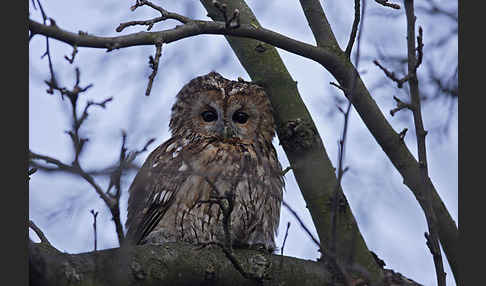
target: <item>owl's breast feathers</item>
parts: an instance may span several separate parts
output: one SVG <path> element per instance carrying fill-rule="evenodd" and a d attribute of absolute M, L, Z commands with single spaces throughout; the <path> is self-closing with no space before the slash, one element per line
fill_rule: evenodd
<path fill-rule="evenodd" d="M 126 225 L 127 229 L 127 240 L 136 244 L 148 242 L 185 241 L 193 243 L 213 241 L 222 241 L 222 216 L 218 205 L 203 204 L 199 201 L 210 199 L 210 195 L 221 195 L 230 190 L 235 194 L 235 205 L 231 216 L 232 222 L 232 235 L 236 244 L 250 245 L 255 244 L 263 244 L 268 249 L 275 249 L 274 236 L 278 228 L 280 208 L 284 183 L 275 150 L 271 142 L 231 140 L 223 142 L 215 138 L 194 138 L 189 139 L 171 138 L 157 148 L 151 153 L 135 178 L 129 190 L 128 213 Z"/>

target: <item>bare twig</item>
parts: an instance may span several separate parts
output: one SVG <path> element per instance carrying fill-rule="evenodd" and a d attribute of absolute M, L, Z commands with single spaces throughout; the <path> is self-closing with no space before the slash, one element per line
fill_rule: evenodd
<path fill-rule="evenodd" d="M 422 37 L 422 29 L 419 27 L 419 36 L 417 37 L 418 47 L 415 47 L 415 23 L 416 17 L 414 13 L 414 0 L 405 0 L 405 6 L 407 21 L 407 31 L 408 71 L 411 76 L 409 81 L 411 102 L 413 109 L 413 115 L 417 141 L 417 145 L 421 179 L 424 186 L 428 186 L 427 181 L 430 180 L 428 176 L 426 145 L 425 138 L 427 133 L 424 129 L 420 105 L 420 97 L 418 81 L 416 71 L 422 60 L 422 50 L 423 46 Z M 429 235 L 425 234 L 427 240 L 427 244 L 432 254 L 435 267 L 438 286 L 446 286 L 445 274 L 439 244 L 437 230 L 437 220 L 432 205 L 431 191 L 429 187 L 425 187 L 425 192 L 419 200 L 425 200 L 425 206 L 424 211 L 428 226 L 429 231 Z M 416 51 L 418 51 L 419 57 L 416 56 Z"/>
<path fill-rule="evenodd" d="M 78 52 L 76 45 L 73 45 L 73 51 L 71 55 L 71 57 L 65 56 L 64 57 L 71 65 L 74 61 L 75 57 Z"/>
<path fill-rule="evenodd" d="M 95 212 L 93 209 L 89 211 L 93 216 L 93 220 L 94 238 L 94 251 L 97 251 L 97 219 L 98 211 Z"/>
<path fill-rule="evenodd" d="M 355 0 L 355 4 L 354 8 L 355 10 L 354 20 L 352 28 L 350 37 L 346 48 L 345 53 L 348 57 L 350 57 L 357 33 L 358 28 L 360 20 L 360 0 Z"/>
<path fill-rule="evenodd" d="M 36 226 L 34 222 L 31 220 L 29 220 L 29 227 L 36 233 L 39 238 L 41 242 L 47 245 L 52 246 L 50 242 L 48 240 L 44 234 L 40 229 L 40 228 Z"/>
<path fill-rule="evenodd" d="M 139 7 L 146 5 L 160 12 L 162 16 L 161 15 L 162 20 L 171 19 L 173 19 L 185 24 L 191 21 L 191 19 L 189 18 L 176 13 L 169 12 L 163 8 L 157 5 L 156 5 L 149 1 L 145 0 L 137 0 L 135 5 L 131 6 L 129 9 L 133 11 Z"/>
<path fill-rule="evenodd" d="M 309 230 L 297 213 L 293 210 L 291 206 L 289 205 L 284 201 L 282 201 L 283 206 L 285 206 L 291 213 L 294 217 L 299 223 L 304 230 L 305 232 L 311 239 L 320 250 L 320 246 L 321 247 L 320 243 L 317 238 L 316 239 L 310 230 Z"/>
<path fill-rule="evenodd" d="M 64 87 L 60 87 L 51 83 L 50 87 L 54 90 L 58 90 L 62 96 L 66 95 L 70 101 L 72 110 L 72 130 L 67 131 L 72 141 L 74 149 L 74 161 L 69 165 L 61 162 L 61 161 L 51 157 L 30 152 L 30 161 L 42 160 L 50 164 L 56 165 L 58 169 L 79 175 L 91 185 L 109 208 L 113 217 L 120 245 L 124 238 L 120 216 L 119 203 L 120 192 L 118 188 L 116 196 L 109 195 L 109 193 L 104 191 L 91 175 L 85 172 L 81 166 L 79 160 L 85 144 L 89 139 L 81 137 L 80 132 L 79 132 L 82 125 L 88 117 L 88 111 L 91 106 L 98 106 L 105 108 L 107 103 L 113 99 L 109 98 L 99 103 L 89 101 L 86 105 L 80 117 L 77 112 L 78 108 L 78 101 L 80 93 L 84 92 L 92 86 L 91 84 L 85 87 L 80 87 L 80 72 L 78 68 L 74 69 L 76 73 L 75 86 L 70 90 Z M 35 166 L 37 164 L 31 164 Z"/>
<path fill-rule="evenodd" d="M 286 230 L 283 242 L 280 250 L 281 254 L 282 255 L 283 255 L 284 249 L 288 235 L 290 226 L 291 225 L 290 220 L 287 224 Z"/>
<path fill-rule="evenodd" d="M 77 121 L 76 125 L 79 126 L 86 120 L 89 114 L 88 113 L 89 108 L 92 106 L 98 106 L 104 109 L 106 108 L 106 104 L 112 101 L 113 99 L 113 97 L 109 97 L 101 102 L 98 102 L 88 101 L 85 107 L 81 116 Z"/>
<path fill-rule="evenodd" d="M 343 167 L 344 161 L 345 148 L 345 144 L 347 136 L 347 131 L 349 119 L 351 108 L 351 102 L 349 101 L 345 112 L 343 112 L 344 120 L 343 126 L 342 136 L 338 143 L 339 149 L 338 161 L 337 176 L 337 185 L 335 188 L 334 193 L 332 197 L 331 216 L 331 237 L 329 245 L 329 252 L 334 254 L 337 253 L 336 245 L 337 237 L 338 214 L 339 200 L 339 189 L 341 185 L 343 174 L 344 176 L 345 171 Z"/>
<path fill-rule="evenodd" d="M 399 99 L 398 97 L 394 96 L 393 97 L 393 98 L 396 102 L 397 103 L 397 107 L 391 110 L 390 109 L 390 113 L 393 117 L 395 113 L 403 109 L 408 109 L 413 111 L 415 107 L 412 104 L 406 103 Z"/>
<path fill-rule="evenodd" d="M 155 44 L 156 48 L 156 51 L 155 58 L 151 56 L 149 58 L 149 64 L 152 70 L 152 73 L 150 74 L 148 83 L 145 95 L 149 97 L 152 87 L 153 81 L 158 71 L 159 61 L 161 56 L 162 48 L 162 42 L 160 42 Z"/>
<path fill-rule="evenodd" d="M 384 72 L 386 76 L 392 80 L 397 83 L 397 87 L 400 88 L 402 88 L 404 83 L 408 81 L 410 79 L 411 75 L 409 74 L 400 79 L 396 77 L 395 73 L 389 71 L 384 67 L 376 60 L 374 60 L 373 63 L 379 67 Z"/>
<path fill-rule="evenodd" d="M 48 83 L 49 88 L 46 93 L 53 94 L 54 91 L 52 86 L 57 86 L 57 82 L 52 63 L 52 61 L 50 53 L 49 41 L 49 37 L 46 36 L 46 52 L 40 57 L 42 58 L 47 55 L 49 67 L 50 75 L 51 75 L 51 79 L 49 80 L 50 84 Z M 48 18 L 39 0 L 37 0 L 42 16 L 43 20 L 43 24 L 46 25 L 46 22 Z M 55 22 L 51 19 L 51 26 L 55 26 Z M 30 36 L 30 38 L 31 38 L 37 33 L 33 32 L 32 32 Z"/>
<path fill-rule="evenodd" d="M 113 219 L 116 227 L 116 231 L 120 241 L 124 240 L 124 237 L 122 223 L 120 217 L 119 208 L 121 193 L 121 180 L 123 173 L 131 163 L 137 156 L 143 152 L 147 151 L 147 147 L 156 139 L 149 139 L 147 143 L 144 145 L 143 149 L 127 153 L 126 142 L 127 137 L 126 133 L 122 130 L 122 143 L 119 156 L 118 167 L 114 169 L 110 175 L 110 182 L 106 192 L 110 197 L 114 199 L 115 204 L 113 208 Z M 115 187 L 115 191 L 113 195 L 110 191 L 113 186 Z"/>
<path fill-rule="evenodd" d="M 389 3 L 388 0 L 375 0 L 375 2 L 386 7 L 389 7 L 395 9 L 400 9 L 400 5 L 392 3 Z"/>
<path fill-rule="evenodd" d="M 37 154 L 29 150 L 30 154 L 30 160 L 42 160 L 48 163 L 56 165 L 58 168 L 71 173 L 76 174 L 80 176 L 86 180 L 95 190 L 99 196 L 103 199 L 108 206 L 112 206 L 113 204 L 112 199 L 105 194 L 103 190 L 95 181 L 92 176 L 86 173 L 78 166 L 67 165 L 56 159 L 48 156 Z"/>
<path fill-rule="evenodd" d="M 147 31 L 150 31 L 153 27 L 154 24 L 163 21 L 165 18 L 162 16 L 148 20 L 138 21 L 132 21 L 121 23 L 119 25 L 115 30 L 117 31 L 115 32 L 120 32 L 124 30 L 126 27 L 139 25 L 143 25 L 147 26 Z"/>
<path fill-rule="evenodd" d="M 338 274 L 346 285 L 354 285 L 348 271 L 354 263 L 355 251 L 355 241 L 357 238 L 357 231 L 353 231 L 351 242 L 351 249 L 349 249 L 347 257 L 338 257 L 337 240 L 337 230 L 339 214 L 339 204 L 341 195 L 345 199 L 344 194 L 340 190 L 343 177 L 348 168 L 344 166 L 345 143 L 346 141 L 352 102 L 359 75 L 357 71 L 351 82 L 349 89 L 345 89 L 336 84 L 332 84 L 341 89 L 344 93 L 348 100 L 348 103 L 345 111 L 338 107 L 344 118 L 342 136 L 338 143 L 339 148 L 338 153 L 337 182 L 331 200 L 331 229 L 330 240 L 326 255 L 322 257 L 330 264 L 330 266 L 336 269 Z M 359 0 L 355 2 L 355 11 L 358 15 L 355 15 L 355 21 L 352 28 L 357 30 L 352 32 L 352 38 L 357 37 L 357 46 L 354 62 L 356 71 L 359 68 L 361 36 L 363 31 L 363 23 L 365 16 L 366 1 L 363 0 L 363 9 L 361 12 L 361 22 L 359 22 Z M 353 43 L 350 38 L 346 51 L 349 58 Z M 357 35 L 356 31 L 359 31 Z"/>
<path fill-rule="evenodd" d="M 169 12 L 163 8 L 148 1 L 141 0 L 137 0 L 136 4 L 129 8 L 133 11 L 139 7 L 146 5 L 160 12 L 161 16 L 149 20 L 137 21 L 131 21 L 119 24 L 119 25 L 115 30 L 119 32 L 123 31 L 126 27 L 139 25 L 143 25 L 147 26 L 147 31 L 151 30 L 154 24 L 170 19 L 176 20 L 184 24 L 190 22 L 191 19 L 176 13 Z"/>
<path fill-rule="evenodd" d="M 414 61 L 414 65 L 412 69 L 410 69 L 407 75 L 400 79 L 396 77 L 395 73 L 388 70 L 384 67 L 376 60 L 372 62 L 379 67 L 384 72 L 386 76 L 392 80 L 397 83 L 397 88 L 402 88 L 404 83 L 408 81 L 413 77 L 416 77 L 417 70 L 420 65 L 421 65 L 423 57 L 423 34 L 422 29 L 423 28 L 419 27 L 419 35 L 417 36 L 418 46 L 416 49 L 417 53 L 417 57 Z M 414 56 L 415 58 L 415 54 L 414 52 Z"/>

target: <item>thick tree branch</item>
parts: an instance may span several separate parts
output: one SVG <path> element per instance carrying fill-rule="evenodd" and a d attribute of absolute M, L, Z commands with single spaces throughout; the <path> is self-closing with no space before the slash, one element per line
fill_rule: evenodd
<path fill-rule="evenodd" d="M 36 286 L 53 285 L 138 285 L 143 286 L 154 285 L 170 285 L 174 286 L 185 285 L 261 285 L 253 280 L 245 279 L 233 266 L 224 253 L 207 247 L 202 249 L 196 246 L 183 243 L 167 243 L 163 245 L 144 245 L 132 247 L 124 247 L 77 254 L 63 253 L 48 245 L 40 243 L 29 243 L 29 273 L 31 284 Z M 255 275 L 265 275 L 268 279 L 264 285 L 300 285 L 339 286 L 344 284 L 331 282 L 332 274 L 323 268 L 321 263 L 279 255 L 265 254 L 259 251 L 251 250 L 235 249 L 234 254 L 246 269 L 250 269 Z M 390 270 L 385 270 L 385 285 L 394 285 L 399 282 L 404 283 L 398 285 L 422 286 L 417 283 L 407 279 L 401 275 Z M 263 258 L 269 263 L 260 264 Z"/>
<path fill-rule="evenodd" d="M 320 0 L 300 0 L 300 3 L 306 17 L 308 23 L 311 29 L 315 39 L 318 47 L 331 47 L 334 49 L 339 49 L 339 46 L 335 38 L 333 33 L 331 32 L 331 28 L 323 9 L 319 1 Z"/>
<path fill-rule="evenodd" d="M 255 26 L 248 24 L 241 24 L 239 28 L 235 29 L 227 29 L 224 22 L 202 21 L 191 21 L 183 25 L 180 25 L 173 29 L 165 30 L 157 32 L 141 32 L 115 37 L 102 37 L 85 34 L 77 34 L 62 29 L 57 26 L 50 26 L 44 25 L 29 19 L 29 28 L 32 33 L 41 34 L 78 47 L 86 47 L 107 49 L 107 51 L 111 51 L 115 49 L 143 45 L 154 45 L 158 43 L 169 43 L 186 38 L 204 34 L 215 34 L 250 38 L 262 41 L 275 46 L 314 60 L 318 62 L 337 61 L 337 57 L 332 50 L 321 49 L 306 43 L 292 39 L 283 35 L 261 27 L 255 28 Z"/>

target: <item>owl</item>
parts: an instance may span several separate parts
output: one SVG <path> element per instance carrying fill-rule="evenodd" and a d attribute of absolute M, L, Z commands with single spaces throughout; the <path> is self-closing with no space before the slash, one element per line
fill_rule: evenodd
<path fill-rule="evenodd" d="M 272 140 L 275 135 L 275 125 L 270 102 L 261 86 L 240 80 L 235 81 L 227 80 L 215 71 L 206 75 L 194 78 L 180 90 L 172 107 L 170 123 L 171 137 L 150 154 L 136 176 L 129 190 L 128 211 L 126 224 L 127 240 L 135 244 L 162 244 L 166 242 L 184 241 L 194 244 L 223 243 L 228 234 L 224 227 L 224 214 L 222 206 L 215 202 L 215 198 L 223 201 L 231 193 L 233 209 L 229 215 L 231 240 L 234 247 L 265 249 L 271 251 L 276 249 L 274 238 L 278 228 L 284 184 L 281 167 Z"/>

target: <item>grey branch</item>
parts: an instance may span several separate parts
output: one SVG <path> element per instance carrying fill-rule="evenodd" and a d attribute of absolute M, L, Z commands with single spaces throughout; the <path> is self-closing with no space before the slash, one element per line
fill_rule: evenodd
<path fill-rule="evenodd" d="M 349 41 L 346 48 L 345 53 L 349 58 L 351 54 L 351 53 L 356 37 L 360 20 L 360 1 L 362 0 L 355 0 L 355 8 L 354 6 L 355 12 L 355 16 Z"/>
<path fill-rule="evenodd" d="M 75 254 L 63 253 L 52 247 L 41 243 L 29 243 L 28 253 L 30 262 L 29 271 L 29 276 L 40 285 L 73 285 L 73 283 L 86 283 L 92 285 L 198 285 L 255 285 L 255 281 L 245 279 L 234 267 L 231 262 L 226 258 L 224 253 L 210 249 L 202 249 L 196 246 L 178 242 L 180 243 L 167 243 L 162 246 L 149 244 L 145 245 L 102 250 L 95 252 Z M 332 282 L 332 274 L 324 268 L 322 263 L 305 259 L 301 259 L 279 255 L 265 255 L 265 259 L 269 262 L 262 268 L 261 264 L 256 263 L 262 255 L 260 251 L 239 249 L 233 252 L 238 260 L 243 262 L 243 266 L 257 273 L 265 273 L 270 279 L 271 285 L 309 285 L 323 285 L 344 286 L 341 282 Z M 401 285 L 422 286 L 391 270 L 385 268 L 385 278 L 390 286 L 392 282 Z"/>

